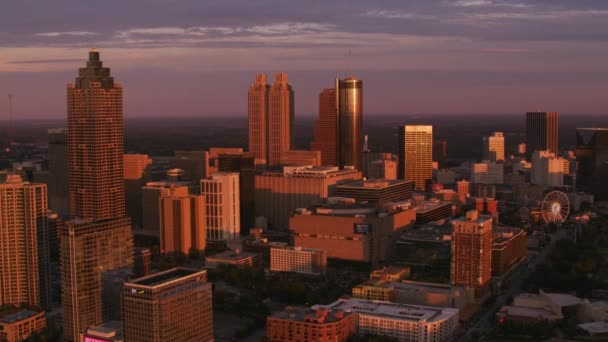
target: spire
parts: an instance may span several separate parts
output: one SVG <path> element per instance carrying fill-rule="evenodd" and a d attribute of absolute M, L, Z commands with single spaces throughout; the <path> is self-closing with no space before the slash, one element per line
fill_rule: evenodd
<path fill-rule="evenodd" d="M 101 88 L 108 89 L 114 88 L 114 81 L 110 74 L 110 68 L 104 68 L 101 60 L 99 51 L 93 48 L 89 52 L 89 58 L 86 64 L 86 68 L 79 68 L 79 75 L 76 79 L 76 87 L 82 89 L 89 88 L 92 83 L 100 83 Z"/>

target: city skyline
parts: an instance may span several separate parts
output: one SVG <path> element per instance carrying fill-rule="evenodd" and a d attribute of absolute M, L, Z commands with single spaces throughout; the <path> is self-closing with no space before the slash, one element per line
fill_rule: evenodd
<path fill-rule="evenodd" d="M 286 71 L 298 92 L 295 115 L 315 116 L 317 111 L 316 96 L 336 77 L 355 76 L 366 81 L 366 113 L 518 113 L 532 110 L 543 110 L 570 113 L 600 114 L 608 104 L 600 89 L 607 87 L 605 60 L 608 50 L 602 43 L 608 38 L 608 31 L 603 24 L 608 16 L 608 4 L 600 1 L 557 1 L 455 0 L 430 2 L 415 1 L 374 4 L 358 2 L 307 5 L 263 3 L 199 3 L 185 0 L 177 6 L 155 2 L 147 5 L 145 14 L 132 12 L 140 6 L 127 6 L 117 3 L 89 8 L 72 1 L 64 1 L 77 14 L 67 18 L 59 6 L 42 5 L 34 14 L 26 4 L 15 4 L 0 15 L 0 80 L 0 93 L 15 93 L 15 117 L 24 119 L 61 117 L 65 107 L 60 99 L 64 80 L 81 60 L 74 57 L 93 47 L 99 48 L 130 91 L 125 94 L 125 117 L 200 116 L 246 116 L 246 101 L 233 99 L 233 95 L 243 93 L 255 72 Z M 88 14 L 93 11 L 101 17 L 113 17 L 102 22 Z M 24 16 L 33 17 L 27 24 L 15 19 Z M 35 94 L 36 101 L 27 100 Z"/>

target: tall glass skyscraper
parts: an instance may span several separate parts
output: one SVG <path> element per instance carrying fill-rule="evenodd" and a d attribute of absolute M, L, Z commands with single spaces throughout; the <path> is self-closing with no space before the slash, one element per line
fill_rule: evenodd
<path fill-rule="evenodd" d="M 337 143 L 338 165 L 341 169 L 347 166 L 353 166 L 358 170 L 362 170 L 361 159 L 361 155 L 363 151 L 363 141 L 362 122 L 363 118 L 362 89 L 362 80 L 351 77 L 344 79 L 336 79 L 335 85 L 336 93 L 338 123 L 337 134 Z"/>

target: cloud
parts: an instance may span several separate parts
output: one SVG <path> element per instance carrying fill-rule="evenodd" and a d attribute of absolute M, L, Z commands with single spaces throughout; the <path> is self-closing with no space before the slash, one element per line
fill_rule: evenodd
<path fill-rule="evenodd" d="M 89 36 L 96 35 L 99 33 L 87 31 L 66 31 L 64 32 L 48 32 L 36 33 L 35 36 L 46 37 L 52 37 L 71 36 Z"/>
<path fill-rule="evenodd" d="M 63 58 L 65 59 L 52 59 L 30 60 L 18 60 L 8 61 L 5 63 L 10 64 L 18 64 L 16 65 L 23 64 L 46 64 L 63 63 L 67 63 L 80 62 L 83 60 L 81 59 Z"/>
<path fill-rule="evenodd" d="M 375 9 L 377 10 L 369 10 L 363 13 L 363 16 L 368 17 L 376 18 L 393 19 L 413 19 L 411 20 L 417 19 L 428 20 L 437 19 L 437 17 L 432 15 L 428 15 L 415 13 L 411 12 L 405 12 L 394 10 L 381 10 Z"/>
<path fill-rule="evenodd" d="M 459 0 L 454 2 L 449 2 L 450 5 L 460 7 L 487 7 L 492 6 L 499 7 L 522 8 L 532 7 L 528 4 L 522 3 L 515 3 L 506 1 L 486 0 Z"/>

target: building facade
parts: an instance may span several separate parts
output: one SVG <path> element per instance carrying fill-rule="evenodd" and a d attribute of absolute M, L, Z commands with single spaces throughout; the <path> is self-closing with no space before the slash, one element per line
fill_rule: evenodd
<path fill-rule="evenodd" d="M 43 332 L 47 325 L 45 314 L 43 311 L 38 312 L 27 310 L 23 310 L 4 316 L 0 318 L 0 341 L 7 342 L 19 342 L 28 340 L 33 334 Z"/>
<path fill-rule="evenodd" d="M 407 125 L 399 127 L 399 163 L 398 178 L 410 181 L 414 181 L 416 189 L 425 190 L 427 182 L 432 181 L 433 159 L 432 161 L 433 133 L 432 126 L 414 125 Z"/>
<path fill-rule="evenodd" d="M 18 305 L 25 304 L 37 307 L 40 303 L 39 267 L 48 267 L 44 264 L 39 265 L 39 248 L 38 233 L 48 231 L 47 216 L 47 185 L 23 182 L 19 175 L 8 175 L 6 183 L 0 183 L 0 247 L 2 251 L 0 255 L 0 279 L 2 286 L 0 286 L 0 305 Z"/>
<path fill-rule="evenodd" d="M 134 232 L 145 235 L 160 237 L 160 198 L 164 196 L 188 196 L 189 193 L 188 182 L 148 182 L 142 189 L 142 198 L 141 202 L 142 212 L 142 229 Z"/>
<path fill-rule="evenodd" d="M 213 341 L 212 288 L 212 284 L 207 282 L 207 274 L 205 270 L 200 270 L 181 268 L 175 268 L 126 282 L 122 294 L 122 312 L 125 340 L 132 342 L 204 342 Z"/>
<path fill-rule="evenodd" d="M 504 167 L 502 163 L 498 163 L 489 161 L 484 161 L 480 163 L 475 163 L 472 165 L 471 176 L 471 182 L 475 184 L 504 184 Z"/>
<path fill-rule="evenodd" d="M 294 134 L 293 130 L 294 114 L 294 93 L 292 88 L 288 81 L 287 73 L 279 73 L 275 75 L 275 81 L 270 87 L 268 93 L 268 138 L 268 166 L 275 166 L 280 165 L 284 153 L 291 150 L 294 146 Z"/>
<path fill-rule="evenodd" d="M 414 181 L 392 180 L 381 180 L 367 180 L 354 182 L 336 186 L 336 196 L 343 197 L 352 198 L 360 202 L 365 202 L 373 205 L 384 206 L 394 202 L 398 202 L 411 199 L 414 188 Z"/>
<path fill-rule="evenodd" d="M 177 150 L 170 163 L 172 168 L 180 169 L 184 172 L 182 176 L 184 180 L 188 180 L 197 185 L 199 181 L 209 176 L 209 165 L 210 155 L 208 151 L 183 151 Z"/>
<path fill-rule="evenodd" d="M 605 160 L 608 160 L 608 128 L 578 128 L 576 131 L 577 140 L 576 153 L 577 168 L 576 173 L 576 185 L 581 190 L 594 194 L 597 200 L 604 200 L 608 199 L 608 165 Z"/>
<path fill-rule="evenodd" d="M 325 274 L 327 263 L 327 252 L 322 249 L 317 249 L 297 247 L 284 247 L 274 246 L 270 248 L 270 270 L 274 272 L 291 272 L 312 275 L 320 275 Z"/>
<path fill-rule="evenodd" d="M 548 150 L 554 153 L 558 153 L 558 112 L 528 112 L 526 115 L 526 156 L 529 161 L 534 151 L 539 150 L 543 151 Z"/>
<path fill-rule="evenodd" d="M 319 95 L 319 116 L 314 125 L 314 138 L 309 148 L 314 151 L 320 151 L 321 155 L 321 161 L 323 166 L 337 166 L 337 135 L 338 123 L 336 93 L 336 89 L 326 88 Z"/>
<path fill-rule="evenodd" d="M 67 217 L 70 211 L 69 206 L 68 157 L 68 132 L 66 128 L 48 129 L 48 167 L 49 171 L 48 190 L 48 196 L 49 208 L 57 213 L 62 217 Z"/>
<path fill-rule="evenodd" d="M 479 290 L 483 290 L 488 285 L 491 278 L 492 256 L 492 218 L 480 216 L 477 211 L 468 211 L 466 216 L 453 220 L 451 271 L 451 284 Z"/>
<path fill-rule="evenodd" d="M 277 342 L 308 341 L 328 341 L 343 342 L 356 333 L 356 329 L 355 314 L 339 310 L 334 311 L 323 308 L 315 309 L 288 308 L 284 311 L 274 313 L 267 318 L 266 331 L 266 341 Z"/>
<path fill-rule="evenodd" d="M 240 219 L 241 235 L 246 235 L 249 231 L 249 229 L 254 227 L 255 223 L 255 156 L 251 153 L 223 153 L 218 156 L 218 172 L 239 172 L 239 178 L 240 212 Z"/>
<path fill-rule="evenodd" d="M 142 188 L 147 182 L 151 181 L 151 175 L 150 171 L 152 162 L 148 155 L 142 154 L 123 154 L 124 166 L 124 176 L 125 188 L 126 208 L 127 214 L 131 219 L 134 229 L 138 229 L 141 228 L 142 222 Z"/>
<path fill-rule="evenodd" d="M 202 195 L 194 195 L 182 196 L 169 195 L 160 198 L 160 247 L 162 253 L 168 253 L 176 251 L 188 255 L 191 250 L 203 251 L 206 247 L 206 214 L 205 197 Z"/>
<path fill-rule="evenodd" d="M 361 154 L 363 150 L 363 89 L 362 80 L 351 77 L 344 79 L 336 79 L 335 84 L 338 129 L 337 130 L 337 159 L 339 168 L 351 166 L 358 170 L 362 170 L 361 159 Z"/>
<path fill-rule="evenodd" d="M 201 180 L 200 184 L 201 188 L 201 195 L 205 196 L 205 200 L 207 223 L 207 238 L 211 240 L 231 240 L 240 237 L 240 196 L 239 173 L 233 172 L 228 173 L 218 172 L 213 175 L 208 179 Z"/>
<path fill-rule="evenodd" d="M 504 161 L 505 155 L 505 140 L 503 132 L 493 132 L 491 136 L 487 137 L 483 137 L 483 152 L 482 150 L 483 160 L 488 160 L 492 162 Z"/>
<path fill-rule="evenodd" d="M 555 153 L 548 151 L 535 150 L 532 155 L 531 183 L 547 187 L 558 187 L 564 185 L 564 176 L 569 175 L 570 163 L 567 159 L 555 156 Z"/>
<path fill-rule="evenodd" d="M 307 166 L 320 167 L 322 164 L 321 156 L 321 152 L 313 150 L 312 151 L 304 150 L 291 150 L 282 152 L 281 158 L 280 165 L 293 166 Z"/>

